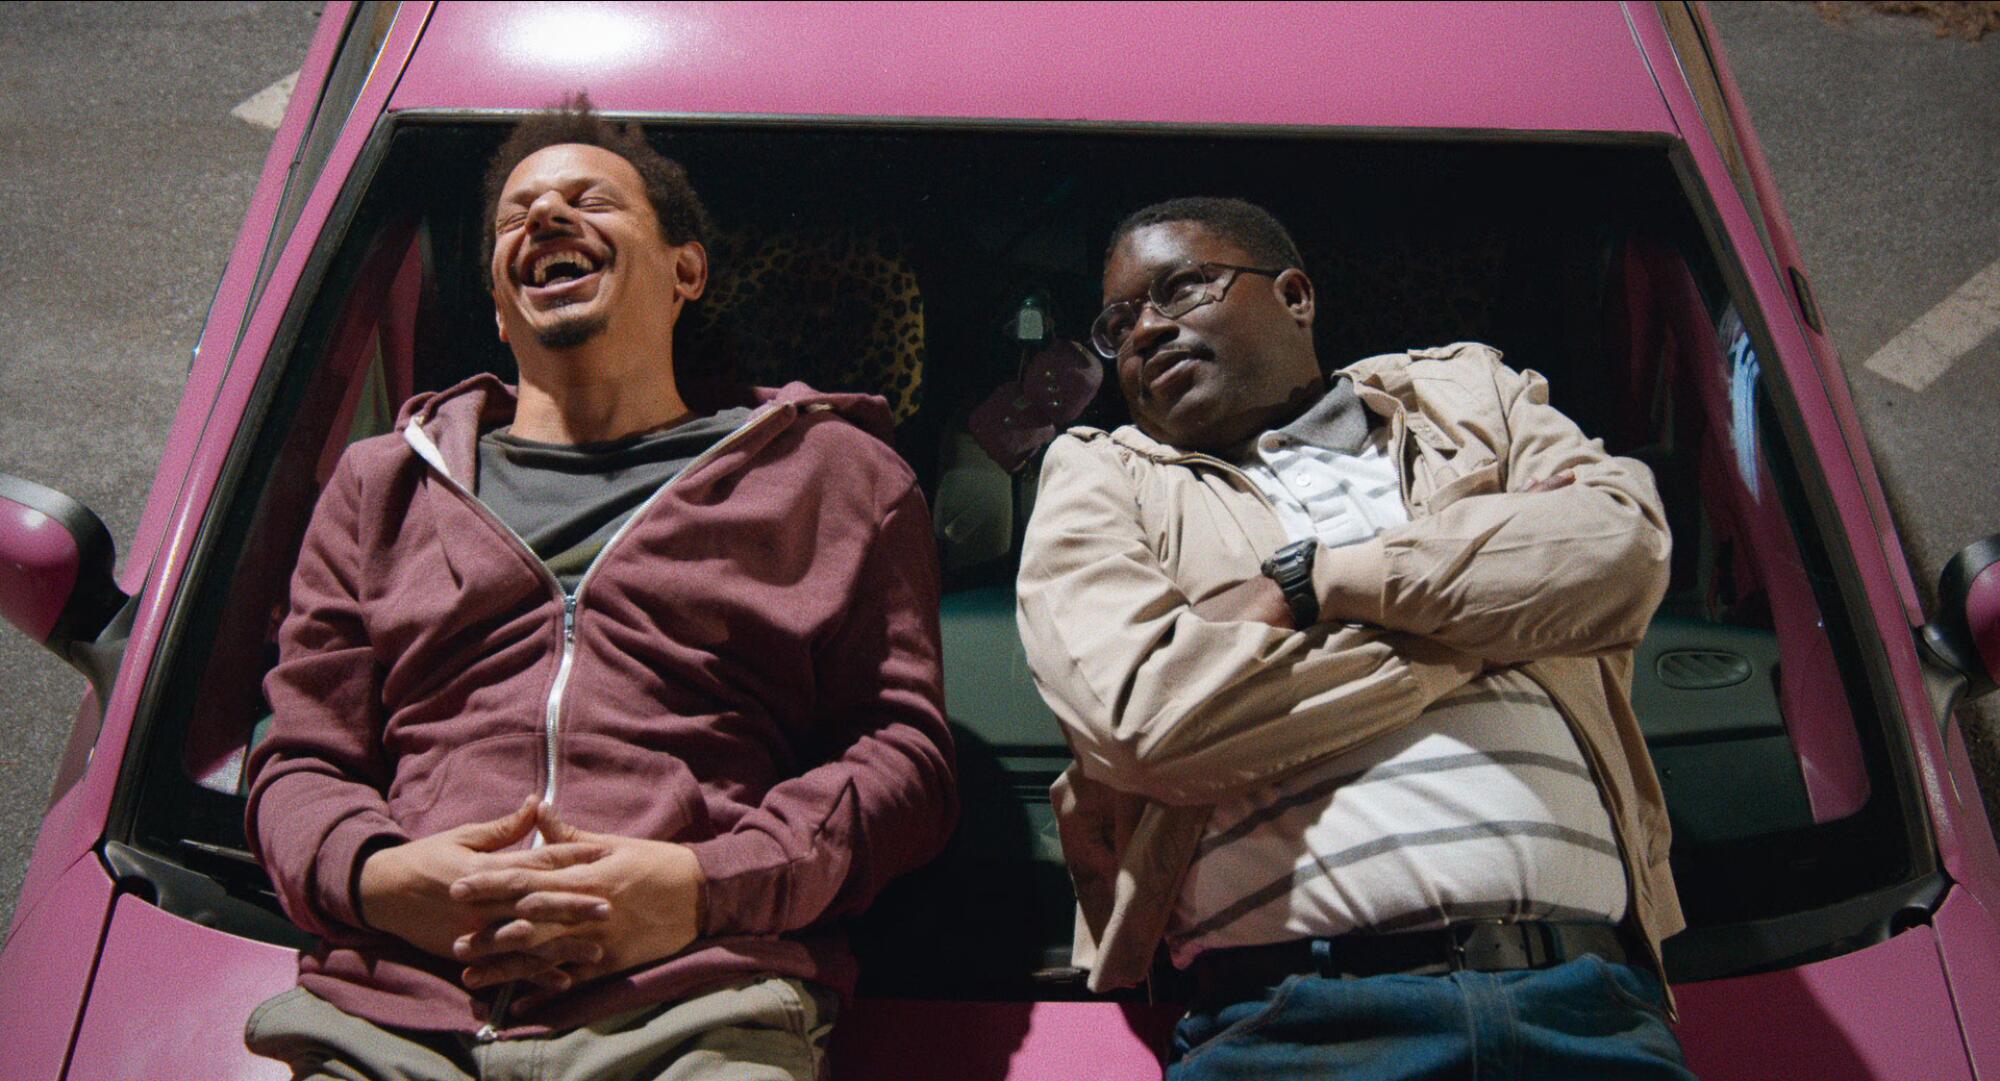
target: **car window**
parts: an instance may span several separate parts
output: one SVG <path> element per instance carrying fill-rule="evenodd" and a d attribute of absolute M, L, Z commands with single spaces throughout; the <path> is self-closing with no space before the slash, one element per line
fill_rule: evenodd
<path fill-rule="evenodd" d="M 1820 535 L 1773 380 L 1664 148 L 1011 131 L 659 125 L 650 134 L 687 167 L 717 221 L 710 293 L 688 313 L 676 349 L 719 373 L 687 387 L 695 401 L 717 403 L 742 380 L 881 393 L 897 415 L 896 443 L 930 498 L 944 570 L 945 681 L 965 791 L 961 835 L 941 861 L 886 893 L 857 936 L 872 992 L 1026 997 L 1082 993 L 1066 962 L 1072 904 L 1046 791 L 1070 757 L 1028 677 L 1013 621 L 1013 583 L 1043 447 L 1070 423 L 1112 427 L 1125 420 L 1114 382 L 1085 348 L 1107 234 L 1126 210 L 1188 191 L 1237 193 L 1270 207 L 1293 228 L 1319 290 L 1318 348 L 1330 362 L 1458 340 L 1485 340 L 1549 379 L 1555 403 L 1616 453 L 1642 459 L 1655 471 L 1676 538 L 1671 590 L 1636 661 L 1632 693 L 1676 826 L 1673 860 L 1695 932 L 1684 941 L 1821 909 L 1911 874 L 1898 754 L 1858 655 L 1866 634 L 1841 603 L 1839 546 Z M 241 762 L 268 714 L 258 682 L 271 663 L 291 565 L 317 493 L 345 445 L 390 428 L 396 402 L 485 371 L 514 379 L 481 277 L 480 171 L 504 132 L 500 121 L 410 117 L 376 135 L 390 143 L 347 220 L 329 223 L 325 278 L 303 283 L 234 451 L 235 472 L 191 570 L 186 618 L 169 633 L 170 678 L 149 706 L 147 757 L 125 826 L 130 842 L 210 874 L 250 905 L 271 904 L 241 839 Z M 1754 951 L 1689 948 L 1681 974 L 1759 963 Z"/>
<path fill-rule="evenodd" d="M 1780 264 L 1770 240 L 1767 223 L 1743 147 L 1728 112 L 1727 101 L 1717 73 L 1705 30 L 1697 14 L 1686 0 L 1662 0 L 1656 5 L 1669 35 L 1681 72 L 1698 106 L 1705 126 L 1720 152 L 1731 179 L 1752 220 L 1766 254 L 1774 266 Z"/>
<path fill-rule="evenodd" d="M 1674 829 L 1673 865 L 1692 927 L 1726 927 L 1808 910 L 1883 887 L 1908 873 L 1908 852 L 1892 769 L 1894 734 L 1878 720 L 1864 679 L 1858 632 L 1840 595 L 1832 539 L 1817 533 L 1796 454 L 1787 437 L 1762 349 L 1711 267 L 1689 259 L 1689 253 L 1640 236 L 1626 244 L 1615 279 L 1626 300 L 1615 338 L 1632 372 L 1631 412 L 1613 438 L 1654 467 L 1676 542 L 1671 589 L 1636 657 L 1632 697 L 1667 798 Z M 1729 957 L 1703 956 L 1683 969 L 1708 976 L 1729 970 Z M 1698 932 L 1669 944 L 1670 955 L 1700 952 Z"/>
<path fill-rule="evenodd" d="M 275 224 L 263 254 L 252 297 L 260 296 L 272 271 L 381 52 L 400 5 L 382 0 L 367 0 L 352 7 L 345 33 L 286 181 Z"/>

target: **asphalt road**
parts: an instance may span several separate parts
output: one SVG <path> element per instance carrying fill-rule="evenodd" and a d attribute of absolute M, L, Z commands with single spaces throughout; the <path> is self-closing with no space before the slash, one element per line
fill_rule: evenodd
<path fill-rule="evenodd" d="M 1920 392 L 1870 370 L 1871 358 L 1976 277 L 2000 272 L 2000 35 L 1979 43 L 1937 38 L 1921 20 L 1859 14 L 1843 25 L 1828 25 L 1805 3 L 1726 3 L 1711 5 L 1728 63 L 1739 81 L 1798 239 L 1820 308 L 1848 374 L 1854 400 L 1898 520 L 1898 531 L 1927 600 L 1946 561 L 1964 545 L 2000 530 L 2000 335 L 1989 332 Z M 2000 832 L 2000 699 L 1997 693 L 1963 714 L 1991 816 Z M 2000 324 L 2000 294 L 1986 300 L 1990 328 Z"/>
<path fill-rule="evenodd" d="M 318 4 L 86 4 L 0 6 L 0 328 L 0 469 L 61 489 L 96 510 L 122 545 L 134 535 L 183 385 L 191 351 L 269 148 L 271 133 L 230 116 L 235 105 L 298 67 L 317 22 Z M 0 907 L 10 914 L 83 684 L 68 668 L 9 628 L 0 629 Z"/>
<path fill-rule="evenodd" d="M 230 116 L 230 109 L 297 67 L 316 23 L 316 4 L 16 4 L 0 7 L 0 328 L 0 469 L 60 488 L 96 509 L 121 540 L 133 536 L 207 305 L 269 146 L 269 133 Z M 1980 45 L 1934 39 L 1923 25 L 1868 15 L 1843 28 L 1824 25 L 1805 4 L 1725 4 L 1716 13 L 1733 67 L 1742 82 L 1903 524 L 1903 537 L 1925 582 L 1959 545 L 2000 528 L 2000 336 L 1988 336 L 1921 392 L 1863 368 L 1871 356 L 2000 256 L 2000 37 Z M 9 917 L 82 683 L 50 656 L 0 628 L 0 924 Z"/>

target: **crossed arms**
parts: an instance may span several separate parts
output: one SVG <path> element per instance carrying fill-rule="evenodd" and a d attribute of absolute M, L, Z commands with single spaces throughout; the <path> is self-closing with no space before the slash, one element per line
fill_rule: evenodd
<path fill-rule="evenodd" d="M 1106 438 L 1058 440 L 1048 454 L 1019 584 L 1019 616 L 1031 668 L 1045 698 L 1064 725 L 1085 776 L 1168 805 L 1217 803 L 1403 725 L 1487 667 L 1622 648 L 1638 641 L 1665 587 L 1669 540 L 1651 477 L 1640 464 L 1611 457 L 1550 405 L 1540 376 L 1511 371 L 1489 358 L 1501 438 L 1492 493 L 1465 495 L 1365 543 L 1317 552 L 1314 580 L 1322 603 L 1321 625 L 1293 632 L 1269 583 L 1247 572 L 1243 585 L 1196 606 L 1165 569 L 1147 538 L 1125 451 Z M 1268 553 L 1245 553 L 1246 572 Z"/>

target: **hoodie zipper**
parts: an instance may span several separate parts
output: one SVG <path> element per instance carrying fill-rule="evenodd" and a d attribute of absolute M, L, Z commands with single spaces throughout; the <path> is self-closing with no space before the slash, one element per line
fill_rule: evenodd
<path fill-rule="evenodd" d="M 560 655 L 557 670 L 545 703 L 543 720 L 545 780 L 541 801 L 553 808 L 557 793 L 557 767 L 562 708 L 574 662 L 576 624 L 584 592 L 607 555 L 673 484 L 702 466 L 781 410 L 774 408 L 754 416 L 699 455 L 658 488 L 628 516 L 591 561 L 574 591 L 568 591 L 520 536 L 449 471 L 437 446 L 414 419 L 405 429 L 405 439 L 445 482 L 448 489 L 457 494 L 529 558 L 562 606 Z M 474 1038 L 483 1044 L 498 1039 L 497 1025 L 503 1023 L 518 984 L 507 984 L 496 997 L 491 1020 L 480 1028 Z M 532 838 L 531 847 L 538 848 L 545 842 L 539 831 Z"/>
<path fill-rule="evenodd" d="M 586 590 L 605 559 L 659 498 L 681 479 L 706 464 L 751 430 L 779 412 L 774 409 L 759 416 L 754 416 L 693 459 L 670 479 L 661 485 L 631 513 L 593 558 L 573 593 L 565 594 L 562 628 L 563 646 L 556 676 L 551 688 L 545 712 L 545 752 L 546 778 L 543 801 L 553 808 L 557 794 L 556 771 L 563 701 L 566 695 L 575 649 L 575 626 Z"/>
<path fill-rule="evenodd" d="M 562 648 L 558 667 L 545 707 L 544 731 L 545 735 L 545 784 L 542 799 L 545 804 L 553 806 L 556 793 L 556 742 L 560 724 L 560 706 L 566 690 L 574 660 L 575 625 L 581 590 L 581 582 L 578 591 L 563 595 L 562 632 Z M 538 832 L 535 843 L 540 844 L 541 836 Z"/>

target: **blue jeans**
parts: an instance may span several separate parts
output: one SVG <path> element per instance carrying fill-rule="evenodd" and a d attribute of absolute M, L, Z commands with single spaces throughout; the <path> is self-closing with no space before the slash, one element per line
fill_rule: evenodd
<path fill-rule="evenodd" d="M 1356 979 L 1291 976 L 1260 1000 L 1199 1005 L 1176 1026 L 1167 1081 L 1238 1081 L 1244 1079 L 1387 1081 L 1442 1079 L 1473 1081 L 1568 1078 L 1693 1080 L 1666 1019 L 1662 986 L 1649 971 L 1588 956 L 1552 968 L 1492 973 L 1462 972 L 1432 976 L 1390 975 Z"/>

